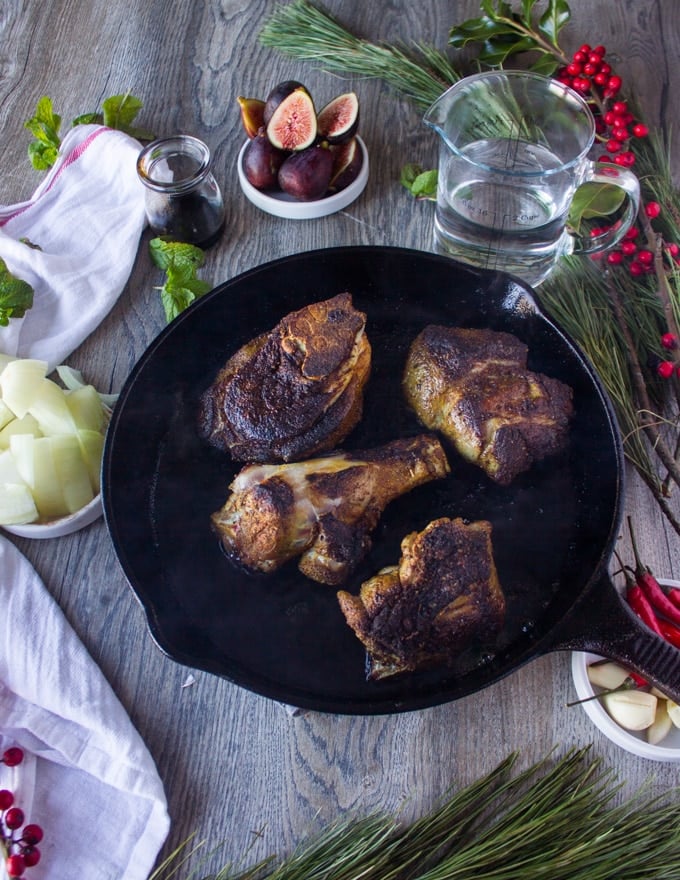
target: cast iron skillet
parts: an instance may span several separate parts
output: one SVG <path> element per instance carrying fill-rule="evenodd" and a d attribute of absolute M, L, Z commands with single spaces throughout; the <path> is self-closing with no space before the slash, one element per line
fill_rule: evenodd
<path fill-rule="evenodd" d="M 607 568 L 621 520 L 623 454 L 609 403 L 589 364 L 564 334 L 540 312 L 529 289 L 507 275 L 470 269 L 433 254 L 394 248 L 354 247 L 309 252 L 269 263 L 222 284 L 169 325 L 142 356 L 123 389 L 108 432 L 103 461 L 103 495 L 106 520 L 121 565 L 148 618 L 150 632 L 161 649 L 178 662 L 220 675 L 258 693 L 297 706 L 335 713 L 374 714 L 412 710 L 453 700 L 481 689 L 542 654 L 565 649 L 587 649 L 625 662 L 675 697 L 680 697 L 680 654 L 646 630 L 629 611 L 608 579 Z M 293 562 L 273 576 L 252 576 L 232 566 L 209 528 L 209 514 L 223 505 L 237 465 L 199 440 L 195 427 L 197 400 L 227 358 L 243 343 L 271 327 L 289 311 L 349 289 L 357 307 L 368 313 L 367 330 L 373 349 L 373 367 L 362 421 L 344 445 L 357 450 L 423 431 L 402 401 L 400 379 L 409 343 L 428 322 L 511 331 L 529 345 L 530 368 L 561 379 L 573 387 L 576 410 L 567 451 L 536 466 L 507 488 L 498 487 L 449 449 L 452 476 L 405 495 L 388 507 L 375 533 L 373 550 L 346 587 L 356 593 L 362 581 L 385 565 L 397 562 L 401 537 L 442 515 L 491 520 L 496 561 L 509 609 L 506 626 L 497 642 L 474 645 L 453 666 L 379 682 L 366 681 L 364 651 L 340 613 L 333 589 L 307 581 Z"/>

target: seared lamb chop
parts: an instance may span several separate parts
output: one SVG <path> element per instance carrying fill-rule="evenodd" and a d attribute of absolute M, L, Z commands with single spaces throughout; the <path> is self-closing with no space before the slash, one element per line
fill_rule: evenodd
<path fill-rule="evenodd" d="M 401 543 L 402 556 L 398 565 L 385 568 L 362 585 L 358 597 L 342 590 L 337 594 L 341 609 L 349 625 L 366 648 L 369 660 L 369 678 L 378 679 L 447 662 L 461 653 L 475 636 L 485 641 L 496 635 L 504 622 L 505 602 L 493 559 L 490 523 L 481 520 L 467 525 L 460 519 L 441 518 L 431 522 L 423 531 L 408 534 Z"/>
<path fill-rule="evenodd" d="M 326 301 L 314 303 L 284 317 L 272 330 L 251 340 L 230 358 L 202 397 L 199 418 L 199 434 L 220 449 L 229 449 L 235 460 L 252 462 L 292 461 L 334 448 L 341 443 L 361 418 L 364 387 L 370 373 L 371 351 L 365 332 L 365 314 L 354 309 L 350 293 L 342 293 Z"/>
<path fill-rule="evenodd" d="M 230 485 L 231 493 L 222 509 L 212 515 L 212 524 L 228 555 L 248 568 L 264 572 L 273 572 L 291 558 L 300 556 L 299 567 L 303 574 L 318 582 L 333 585 L 341 585 L 371 546 L 370 534 L 388 503 L 417 486 L 445 476 L 449 469 L 444 452 L 437 438 L 428 434 L 409 439 L 401 439 L 374 449 L 357 452 L 341 452 L 302 462 L 277 465 L 250 465 L 241 470 Z"/>
<path fill-rule="evenodd" d="M 560 381 L 527 369 L 527 346 L 511 334 L 484 329 L 465 329 L 432 325 L 425 328 L 413 342 L 408 356 L 403 382 L 406 399 L 426 428 L 440 431 L 452 442 L 463 457 L 483 468 L 490 478 L 506 486 L 520 473 L 529 469 L 534 462 L 563 449 L 567 442 L 569 421 L 573 412 L 571 388 Z"/>

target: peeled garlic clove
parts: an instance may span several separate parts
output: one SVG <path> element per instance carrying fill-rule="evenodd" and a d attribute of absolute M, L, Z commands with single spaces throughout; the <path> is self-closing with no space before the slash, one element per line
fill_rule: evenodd
<path fill-rule="evenodd" d="M 654 721 L 658 701 L 656 697 L 650 693 L 643 691 L 623 691 L 604 695 L 603 700 L 606 708 L 611 717 L 621 726 L 626 729 L 635 731 L 644 730 L 650 727 Z"/>
<path fill-rule="evenodd" d="M 673 725 L 676 727 L 680 728 L 680 705 L 671 700 L 667 700 L 666 704 L 667 708 L 667 711 Z"/>
<path fill-rule="evenodd" d="M 652 687 L 650 692 L 653 694 L 658 698 L 665 701 L 669 699 L 668 697 L 657 688 L 656 687 Z"/>
<path fill-rule="evenodd" d="M 609 690 L 620 687 L 629 675 L 628 670 L 616 663 L 611 661 L 594 663 L 587 667 L 587 673 L 590 683 L 598 687 Z"/>
<path fill-rule="evenodd" d="M 653 724 L 646 729 L 646 737 L 648 742 L 653 745 L 660 743 L 667 735 L 670 731 L 673 725 L 668 713 L 665 699 L 658 700 L 658 703 Z"/>

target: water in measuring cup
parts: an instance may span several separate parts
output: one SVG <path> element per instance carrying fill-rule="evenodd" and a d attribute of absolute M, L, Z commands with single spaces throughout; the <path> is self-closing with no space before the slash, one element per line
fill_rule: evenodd
<path fill-rule="evenodd" d="M 530 284 L 537 284 L 548 275 L 558 256 L 567 249 L 570 238 L 564 231 L 571 195 L 569 174 L 557 171 L 563 163 L 557 156 L 542 146 L 517 140 L 499 139 L 478 141 L 469 146 L 461 157 L 450 155 L 440 176 L 435 223 L 435 236 L 439 249 L 462 261 L 486 268 L 497 269 L 517 275 Z"/>

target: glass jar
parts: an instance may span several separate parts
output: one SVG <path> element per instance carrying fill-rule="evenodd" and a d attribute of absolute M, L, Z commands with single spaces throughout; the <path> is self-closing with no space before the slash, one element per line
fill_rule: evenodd
<path fill-rule="evenodd" d="M 177 135 L 152 142 L 143 149 L 137 160 L 137 172 L 146 189 L 145 204 L 148 221 L 153 231 L 177 241 L 187 242 L 205 249 L 211 246 L 220 238 L 224 225 L 225 213 L 222 195 L 211 171 L 211 156 L 208 146 L 197 138 L 187 135 Z"/>

